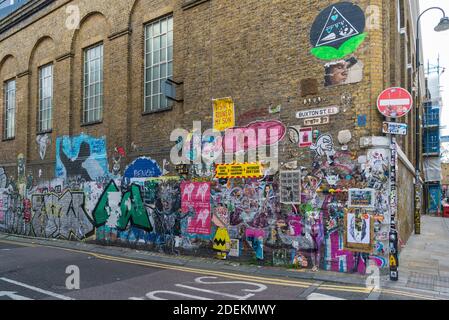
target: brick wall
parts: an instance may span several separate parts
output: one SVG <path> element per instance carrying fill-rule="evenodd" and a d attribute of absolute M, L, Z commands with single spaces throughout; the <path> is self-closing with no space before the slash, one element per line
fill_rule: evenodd
<path fill-rule="evenodd" d="M 351 163 L 356 163 L 358 156 L 367 155 L 359 146 L 360 138 L 367 136 L 381 136 L 383 118 L 376 108 L 378 94 L 388 86 L 407 86 L 411 81 L 406 70 L 407 63 L 413 60 L 413 29 L 402 35 L 398 29 L 398 10 L 396 1 L 380 0 L 364 0 L 352 1 L 365 11 L 367 38 L 353 54 L 364 66 L 362 81 L 354 84 L 329 87 L 324 86 L 324 61 L 315 58 L 310 52 L 311 47 L 309 37 L 311 25 L 320 11 L 336 1 L 324 0 L 297 1 L 293 0 L 262 1 L 258 0 L 222 0 L 192 1 L 170 0 L 103 1 L 97 0 L 56 0 L 41 10 L 0 34 L 0 83 L 15 77 L 17 82 L 17 133 L 14 139 L 0 142 L 0 167 L 4 167 L 10 177 L 16 174 L 17 154 L 23 153 L 27 161 L 27 171 L 32 173 L 35 184 L 55 178 L 56 138 L 63 136 L 76 136 L 83 133 L 96 137 L 106 137 L 108 157 L 112 168 L 112 155 L 115 147 L 123 147 L 127 155 L 123 162 L 128 163 L 140 156 L 150 156 L 161 164 L 163 159 L 167 159 L 174 143 L 170 141 L 170 134 L 174 128 L 192 129 L 193 121 L 201 119 L 203 131 L 212 126 L 212 99 L 231 96 L 234 100 L 236 111 L 236 122 L 241 126 L 257 120 L 280 120 L 285 126 L 304 125 L 295 115 L 297 111 L 339 105 L 341 113 L 330 116 L 330 123 L 313 127 L 323 133 L 329 133 L 337 144 L 337 134 L 344 129 L 352 132 L 352 139 L 349 145 Z M 144 83 L 144 24 L 171 13 L 174 19 L 174 81 L 183 83 L 177 96 L 184 101 L 175 104 L 171 110 L 144 114 L 143 101 Z M 98 43 L 104 44 L 104 108 L 102 122 L 86 125 L 82 124 L 83 50 Z M 44 160 L 40 159 L 36 142 L 38 106 L 38 68 L 49 63 L 54 64 L 54 117 L 50 143 Z M 284 139 L 280 145 L 279 162 L 297 160 L 300 166 L 309 168 L 313 162 L 311 151 L 297 146 Z M 405 240 L 411 232 L 409 217 L 412 203 L 409 195 L 399 192 L 399 218 L 403 219 L 402 236 Z M 398 141 L 411 161 L 414 151 L 413 112 L 402 120 L 409 123 L 409 136 Z M 72 30 L 66 27 L 69 6 L 76 6 L 80 14 L 80 29 Z M 399 182 L 411 188 L 411 175 L 403 174 Z M 268 113 L 268 107 L 282 105 L 281 112 L 273 115 Z M 410 20 L 408 5 L 405 1 L 404 18 Z M 359 115 L 366 118 L 366 125 L 358 124 Z M 9 20 L 0 22 L 0 29 L 4 27 Z M 342 97 L 351 97 L 350 102 L 345 103 Z M 320 96 L 321 102 L 312 102 Z M 1 89 L 0 102 L 4 99 Z M 0 118 L 3 124 L 3 112 Z"/>

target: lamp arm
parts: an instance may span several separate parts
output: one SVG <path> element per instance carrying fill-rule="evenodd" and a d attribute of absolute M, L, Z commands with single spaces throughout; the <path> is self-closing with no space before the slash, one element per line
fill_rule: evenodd
<path fill-rule="evenodd" d="M 420 40 L 419 35 L 419 23 L 422 16 L 428 11 L 436 9 L 441 11 L 443 15 L 443 17 L 446 17 L 445 11 L 440 7 L 431 7 L 425 10 L 418 16 L 416 28 L 416 65 L 417 69 L 419 68 L 421 64 L 420 61 L 420 57 L 419 44 Z M 415 71 L 418 72 L 419 72 L 419 70 Z"/>

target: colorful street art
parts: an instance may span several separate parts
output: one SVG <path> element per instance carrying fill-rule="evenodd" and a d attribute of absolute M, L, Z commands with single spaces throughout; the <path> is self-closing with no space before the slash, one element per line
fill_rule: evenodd
<path fill-rule="evenodd" d="M 33 217 L 29 218 L 34 235 L 38 237 L 66 239 L 71 240 L 81 240 L 92 235 L 94 230 L 93 223 L 85 211 L 85 197 L 83 192 L 76 192 L 66 191 L 61 196 L 54 194 L 33 194 L 29 209 L 33 208 Z M 26 216 L 27 206 L 25 205 L 24 221 L 28 220 Z"/>
<path fill-rule="evenodd" d="M 148 157 L 140 157 L 132 162 L 132 163 L 125 168 L 123 177 L 125 182 L 126 181 L 130 182 L 132 178 L 133 179 L 137 179 L 154 177 L 158 177 L 162 175 L 162 171 L 160 167 L 155 160 Z"/>
<path fill-rule="evenodd" d="M 82 133 L 81 135 L 73 137 L 64 136 L 62 137 L 58 137 L 56 141 L 56 167 L 55 176 L 58 178 L 79 177 L 85 181 L 91 181 L 101 177 L 107 176 L 109 173 L 107 157 L 106 138 L 95 138 Z"/>
<path fill-rule="evenodd" d="M 211 217 L 210 194 L 210 183 L 183 182 L 181 185 L 182 201 L 182 213 L 193 213 L 194 217 L 188 219 L 188 232 L 192 234 L 200 234 L 209 235 L 211 226 Z"/>
<path fill-rule="evenodd" d="M 311 53 L 316 57 L 323 60 L 331 60 L 340 59 L 356 51 L 358 47 L 362 44 L 367 36 L 364 32 L 366 21 L 364 12 L 360 7 L 350 2 L 341 2 L 329 6 L 320 12 L 312 25 L 310 33 L 310 40 L 312 47 Z"/>
<path fill-rule="evenodd" d="M 223 165 L 236 174 L 217 175 L 219 164 L 206 168 L 187 164 L 180 170 L 163 171 L 156 161 L 148 157 L 139 157 L 122 166 L 127 154 L 123 148 L 112 148 L 112 173 L 108 169 L 106 140 L 85 135 L 58 138 L 56 142 L 56 156 L 55 179 L 48 181 L 36 180 L 25 171 L 25 156 L 18 157 L 17 174 L 21 179 L 10 178 L 4 169 L 0 167 L 0 231 L 22 235 L 110 244 L 173 254 L 191 254 L 233 260 L 245 260 L 257 264 L 348 272 L 365 273 L 370 261 L 382 268 L 387 266 L 389 209 L 389 151 L 382 149 L 371 149 L 360 155 L 344 149 L 353 136 L 343 131 L 338 138 L 340 145 L 334 143 L 335 137 L 330 133 L 321 134 L 318 130 L 309 130 L 311 145 L 306 148 L 299 148 L 299 137 L 294 136 L 284 140 L 288 126 L 279 121 L 256 121 L 245 127 L 229 129 L 260 130 L 253 145 L 247 142 L 240 149 L 231 144 L 231 150 L 245 152 L 255 147 L 272 143 L 289 146 L 298 151 L 302 158 L 291 156 L 277 173 L 262 174 L 263 165 L 259 163 L 253 168 L 258 174 L 239 175 L 236 168 L 245 167 L 244 162 Z M 213 141 L 208 140 L 212 148 L 208 151 L 215 152 Z"/>
<path fill-rule="evenodd" d="M 122 193 L 114 181 L 111 181 L 105 189 L 103 194 L 99 200 L 96 207 L 93 212 L 93 216 L 96 227 L 106 225 L 111 228 L 116 228 L 121 230 L 125 230 L 130 222 L 135 226 L 150 231 L 153 229 L 146 210 L 141 193 L 140 186 L 133 184 L 126 192 Z"/>

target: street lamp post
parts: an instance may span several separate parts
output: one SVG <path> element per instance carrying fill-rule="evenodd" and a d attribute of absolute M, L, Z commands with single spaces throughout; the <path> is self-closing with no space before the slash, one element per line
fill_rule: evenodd
<path fill-rule="evenodd" d="M 439 10 L 444 14 L 438 25 L 433 29 L 438 32 L 449 30 L 449 19 L 446 15 L 444 10 L 439 7 L 431 7 L 422 12 L 419 16 L 417 20 L 416 33 L 416 63 L 417 83 L 417 87 L 418 101 L 416 104 L 415 127 L 416 141 L 416 147 L 415 151 L 416 155 L 415 166 L 416 171 L 415 174 L 415 219 L 415 234 L 421 234 L 420 221 L 421 220 L 420 213 L 420 192 L 421 188 L 420 177 L 420 153 L 422 146 L 419 142 L 420 142 L 420 112 L 421 108 L 420 81 L 420 69 L 421 65 L 420 58 L 420 47 L 419 24 L 420 20 L 424 13 L 431 10 L 435 9 Z"/>

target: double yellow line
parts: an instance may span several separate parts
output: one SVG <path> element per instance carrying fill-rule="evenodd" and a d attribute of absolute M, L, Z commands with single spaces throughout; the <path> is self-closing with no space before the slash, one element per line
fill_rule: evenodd
<path fill-rule="evenodd" d="M 92 256 L 98 259 L 148 267 L 163 269 L 210 276 L 217 276 L 234 280 L 250 281 L 265 284 L 269 284 L 279 286 L 303 288 L 308 288 L 314 285 L 314 282 L 291 280 L 268 277 L 262 277 L 204 269 L 199 269 L 153 262 L 126 258 L 112 256 L 80 250 L 63 248 L 62 247 L 36 244 L 30 244 L 4 240 L 0 240 L 0 242 L 31 247 L 37 247 L 37 246 L 63 250 L 69 252 L 80 253 Z M 377 291 L 363 287 L 326 284 L 322 284 L 317 287 L 317 290 L 335 291 L 350 292 L 364 294 L 369 294 Z M 444 300 L 419 294 L 406 292 L 397 290 L 382 289 L 379 293 L 396 295 L 419 299 L 436 300 Z"/>

